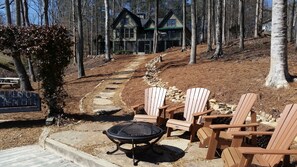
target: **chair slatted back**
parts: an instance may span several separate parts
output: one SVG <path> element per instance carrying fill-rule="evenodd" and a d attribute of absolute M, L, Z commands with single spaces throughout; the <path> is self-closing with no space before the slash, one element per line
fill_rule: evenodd
<path fill-rule="evenodd" d="M 290 146 L 297 134 L 297 104 L 290 104 L 288 105 L 287 105 L 282 113 L 277 125 L 269 142 L 266 149 L 276 149 L 287 150 Z M 272 166 L 278 164 L 283 156 L 281 155 L 273 155 L 269 154 L 271 155 L 264 155 L 264 159 Z"/>
<path fill-rule="evenodd" d="M 245 122 L 246 118 L 251 110 L 253 105 L 257 98 L 257 94 L 251 93 L 247 93 L 242 95 L 238 104 L 236 108 L 236 109 L 233 114 L 234 114 L 230 123 L 230 125 L 243 124 Z M 228 128 L 227 132 L 238 131 L 241 129 L 239 128 Z"/>
<path fill-rule="evenodd" d="M 205 110 L 206 104 L 207 103 L 210 92 L 208 89 L 202 88 L 190 88 L 192 89 L 188 89 L 186 93 L 186 99 L 185 104 L 184 115 L 183 115 L 186 120 L 191 122 L 193 119 L 192 113 L 202 112 Z M 200 123 L 201 119 L 201 117 L 200 117 L 197 122 L 198 123 Z"/>
<path fill-rule="evenodd" d="M 157 87 L 153 87 L 145 89 L 145 95 L 144 108 L 146 112 L 148 115 L 157 116 L 159 115 L 159 107 L 163 106 L 165 102 L 165 98 L 167 90 L 163 88 Z"/>

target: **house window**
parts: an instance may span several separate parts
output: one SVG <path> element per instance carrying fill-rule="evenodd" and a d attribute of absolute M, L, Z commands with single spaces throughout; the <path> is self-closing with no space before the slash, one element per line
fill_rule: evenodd
<path fill-rule="evenodd" d="M 134 29 L 130 29 L 130 38 L 134 38 Z"/>
<path fill-rule="evenodd" d="M 170 27 L 175 27 L 176 25 L 176 19 L 169 19 L 167 23 L 167 26 Z"/>
<path fill-rule="evenodd" d="M 129 38 L 129 29 L 125 29 L 125 38 Z"/>

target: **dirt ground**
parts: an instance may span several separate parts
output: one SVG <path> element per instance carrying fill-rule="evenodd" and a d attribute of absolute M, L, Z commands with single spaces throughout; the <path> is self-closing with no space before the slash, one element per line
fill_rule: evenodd
<path fill-rule="evenodd" d="M 293 103 L 297 101 L 296 91 L 297 87 L 296 83 L 290 83 L 290 88 L 276 90 L 264 86 L 265 78 L 269 71 L 270 49 L 270 43 L 268 38 L 254 40 L 250 39 L 245 42 L 245 50 L 240 52 L 236 41 L 232 43 L 224 48 L 224 57 L 218 60 L 209 60 L 208 58 L 213 52 L 206 53 L 206 45 L 199 45 L 197 49 L 198 53 L 197 64 L 192 65 L 188 65 L 190 49 L 184 52 L 180 52 L 180 48 L 173 48 L 166 51 L 166 55 L 163 62 L 156 64 L 161 71 L 159 75 L 163 82 L 168 82 L 168 86 L 175 86 L 184 91 L 189 88 L 196 87 L 203 87 L 208 88 L 211 92 L 211 98 L 215 98 L 218 101 L 232 104 L 236 104 L 242 94 L 249 92 L 259 93 L 259 99 L 254 107 L 256 111 L 263 111 L 277 115 L 281 112 L 286 104 Z M 67 113 L 67 117 L 64 121 L 64 125 L 71 124 L 77 122 L 92 121 L 92 117 L 89 117 L 88 113 L 83 115 L 79 114 L 79 102 L 81 98 L 114 72 L 124 67 L 135 56 L 127 55 L 115 56 L 113 61 L 105 64 L 101 58 L 87 58 L 85 62 L 86 77 L 77 80 L 76 66 L 72 64 L 66 72 L 65 81 L 65 88 L 69 95 L 66 100 L 65 113 Z M 5 149 L 7 148 L 36 143 L 43 128 L 46 114 L 46 110 L 44 107 L 42 112 L 30 113 L 0 114 L 0 120 L 7 120 L 4 122 L 0 123 L 0 149 Z M 122 100 L 129 106 L 142 102 L 144 94 L 143 90 L 149 86 L 144 82 L 143 77 L 145 73 L 145 63 L 137 71 L 134 76 L 127 84 L 122 94 Z M 291 75 L 297 76 L 297 57 L 292 45 L 289 45 L 288 59 L 289 61 L 289 70 Z M 147 60 L 149 60 L 162 53 L 154 55 L 147 55 Z M 38 93 L 39 84 L 33 84 Z M 60 127 L 53 126 L 51 127 L 58 129 Z M 169 104 L 176 105 L 166 102 Z"/>

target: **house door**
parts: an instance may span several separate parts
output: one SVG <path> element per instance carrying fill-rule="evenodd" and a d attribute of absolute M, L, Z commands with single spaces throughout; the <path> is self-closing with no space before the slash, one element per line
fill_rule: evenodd
<path fill-rule="evenodd" d="M 145 44 L 144 48 L 145 54 L 151 53 L 150 52 L 150 44 Z"/>

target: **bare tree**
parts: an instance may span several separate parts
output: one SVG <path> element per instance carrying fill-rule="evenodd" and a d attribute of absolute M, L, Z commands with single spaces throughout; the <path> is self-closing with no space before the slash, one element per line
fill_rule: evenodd
<path fill-rule="evenodd" d="M 223 0 L 222 9 L 222 42 L 225 46 L 226 42 L 226 0 Z"/>
<path fill-rule="evenodd" d="M 190 59 L 189 64 L 195 64 L 196 62 L 196 10 L 195 6 L 196 6 L 195 4 L 196 0 L 192 0 L 191 7 L 191 25 L 192 29 L 191 38 L 191 48 Z"/>
<path fill-rule="evenodd" d="M 43 0 L 43 9 L 44 21 L 45 25 L 49 26 L 47 25 L 49 25 L 48 10 L 48 4 L 49 6 L 48 0 Z"/>
<path fill-rule="evenodd" d="M 186 0 L 182 0 L 183 4 L 183 29 L 182 44 L 182 50 L 183 52 L 186 48 Z"/>
<path fill-rule="evenodd" d="M 9 0 L 5 0 L 6 15 L 7 19 L 7 24 L 10 25 L 12 24 L 11 13 L 10 9 L 10 5 Z"/>
<path fill-rule="evenodd" d="M 256 39 L 258 37 L 259 31 L 259 10 L 260 0 L 257 0 L 256 3 L 256 10 L 255 21 L 254 36 Z"/>
<path fill-rule="evenodd" d="M 105 8 L 105 61 L 109 61 L 111 60 L 110 49 L 110 41 L 109 26 L 109 5 L 108 0 L 104 0 Z"/>
<path fill-rule="evenodd" d="M 239 46 L 240 50 L 244 50 L 244 0 L 239 0 L 239 14 L 238 21 L 240 29 L 240 39 Z"/>
<path fill-rule="evenodd" d="M 159 0 L 155 0 L 155 24 L 154 31 L 153 46 L 153 53 L 157 53 L 158 39 L 158 12 L 159 4 Z"/>
<path fill-rule="evenodd" d="M 23 0 L 24 12 L 23 11 L 25 20 L 27 26 L 30 26 L 30 24 L 28 12 L 28 5 L 27 0 Z"/>
<path fill-rule="evenodd" d="M 287 52 L 287 0 L 273 0 L 272 13 L 272 18 L 271 41 L 271 51 L 270 53 L 271 57 L 270 66 L 270 70 L 268 75 L 266 79 L 265 85 L 271 87 L 280 88 L 287 87 L 289 86 L 288 81 L 292 81 L 292 77 L 290 75 L 288 71 Z"/>
<path fill-rule="evenodd" d="M 223 55 L 222 44 L 222 0 L 217 0 L 216 9 L 217 10 L 216 13 L 216 50 L 213 56 L 211 57 L 216 59 L 222 56 Z"/>
<path fill-rule="evenodd" d="M 17 0 L 15 1 L 16 13 L 16 24 L 17 26 L 21 26 L 21 5 L 19 0 Z"/>
<path fill-rule="evenodd" d="M 78 78 L 84 77 L 85 75 L 84 67 L 83 63 L 84 45 L 83 27 L 82 22 L 83 22 L 82 17 L 82 11 L 81 0 L 78 0 L 77 7 L 77 12 L 78 20 L 77 18 L 78 34 L 78 39 L 77 54 L 77 58 L 78 74 Z"/>
<path fill-rule="evenodd" d="M 212 37 L 211 28 L 211 24 L 212 20 L 211 13 L 212 4 L 212 0 L 208 0 L 207 8 L 208 12 L 207 19 L 208 19 L 207 30 L 207 52 L 208 52 L 212 50 L 212 42 L 211 38 L 212 40 L 211 35 Z"/>
<path fill-rule="evenodd" d="M 201 25 L 202 25 L 201 29 L 202 35 L 202 42 L 205 42 L 205 22 L 206 18 L 205 20 L 206 16 L 206 0 L 202 0 L 202 4 L 203 2 L 202 7 L 202 21 Z"/>
<path fill-rule="evenodd" d="M 293 40 L 293 24 L 294 20 L 295 8 L 295 0 L 292 0 L 292 4 L 290 17 L 289 21 L 288 30 L 288 42 L 292 42 Z"/>

